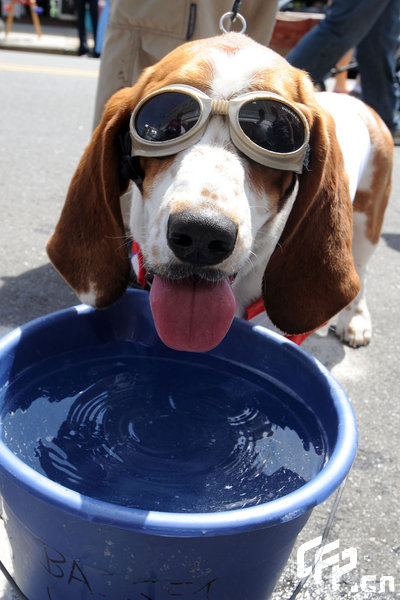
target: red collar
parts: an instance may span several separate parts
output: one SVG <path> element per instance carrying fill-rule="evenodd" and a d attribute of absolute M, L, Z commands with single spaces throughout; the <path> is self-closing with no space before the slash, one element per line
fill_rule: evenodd
<path fill-rule="evenodd" d="M 131 263 L 137 279 L 138 283 L 144 288 L 146 283 L 146 271 L 143 264 L 143 258 L 140 249 L 140 247 L 134 239 L 132 243 L 131 256 Z"/>
<path fill-rule="evenodd" d="M 143 264 L 143 258 L 140 249 L 140 247 L 136 241 L 132 241 L 131 262 L 138 282 L 144 289 L 146 282 L 146 271 Z M 262 297 L 245 308 L 245 320 L 249 321 L 265 311 L 263 299 Z M 304 340 L 312 333 L 312 331 L 307 333 L 294 335 L 284 334 L 287 339 L 289 339 L 298 345 L 301 345 Z"/>

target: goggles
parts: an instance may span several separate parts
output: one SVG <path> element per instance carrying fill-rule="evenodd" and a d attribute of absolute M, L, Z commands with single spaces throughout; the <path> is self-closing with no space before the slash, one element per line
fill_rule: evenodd
<path fill-rule="evenodd" d="M 309 125 L 303 113 L 291 102 L 273 92 L 259 91 L 246 93 L 230 100 L 214 100 L 198 89 L 183 84 L 167 86 L 149 94 L 135 107 L 130 120 L 130 133 L 132 141 L 132 156 L 160 157 L 174 155 L 201 140 L 211 115 L 228 116 L 231 140 L 236 147 L 248 157 L 258 163 L 276 169 L 301 173 L 308 152 L 309 136 Z"/>

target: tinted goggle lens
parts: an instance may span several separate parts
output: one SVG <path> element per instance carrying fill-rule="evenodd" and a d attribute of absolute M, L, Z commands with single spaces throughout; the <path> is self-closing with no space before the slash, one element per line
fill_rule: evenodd
<path fill-rule="evenodd" d="M 305 140 L 306 134 L 304 125 L 299 115 L 288 106 L 281 102 L 269 99 L 257 99 L 243 105 L 239 110 L 238 117 L 240 126 L 244 134 L 254 143 L 258 146 L 272 152 L 281 153 L 287 153 L 294 152 L 302 147 Z"/>
<path fill-rule="evenodd" d="M 151 98 L 139 109 L 135 122 L 135 127 L 138 134 L 142 139 L 150 141 L 159 142 L 167 141 L 179 137 L 190 130 L 198 121 L 201 113 L 201 107 L 199 102 L 193 97 L 184 93 L 171 91 L 160 94 Z"/>
<path fill-rule="evenodd" d="M 200 139 L 210 115 L 229 115 L 231 139 L 238 149 L 255 161 L 273 168 L 302 172 L 308 149 L 309 130 L 306 119 L 294 106 L 271 93 L 263 92 L 248 93 L 231 101 L 213 100 L 200 91 L 193 88 L 193 94 L 183 89 L 167 89 L 146 98 L 133 114 L 131 122 L 131 131 L 133 138 L 133 155 L 154 156 L 167 156 L 178 152 Z"/>

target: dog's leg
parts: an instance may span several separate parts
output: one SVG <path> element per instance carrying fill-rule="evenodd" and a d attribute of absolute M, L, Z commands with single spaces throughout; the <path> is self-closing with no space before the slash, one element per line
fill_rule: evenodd
<path fill-rule="evenodd" d="M 393 144 L 390 133 L 380 120 L 374 114 L 374 122 L 366 118 L 372 144 L 372 150 L 358 186 L 353 205 L 353 235 L 352 248 L 354 264 L 360 279 L 361 287 L 359 294 L 339 315 L 336 327 L 336 332 L 340 339 L 353 347 L 363 346 L 369 343 L 372 331 L 371 320 L 365 296 L 365 285 L 367 265 L 379 241 L 386 207 L 389 199 L 391 188 L 391 178 L 393 163 Z"/>
<path fill-rule="evenodd" d="M 359 293 L 355 299 L 339 314 L 336 328 L 336 332 L 340 339 L 353 347 L 366 345 L 370 342 L 372 330 L 371 319 L 366 300 L 365 288 L 366 278 L 367 264 L 376 246 L 367 237 L 367 219 L 365 214 L 359 212 L 355 212 L 353 218 L 353 226 L 354 230 L 352 248 L 355 267 L 360 278 L 361 288 Z"/>
<path fill-rule="evenodd" d="M 356 194 L 353 206 L 353 235 L 352 248 L 354 264 L 360 279 L 361 287 L 359 294 L 339 315 L 336 327 L 336 332 L 340 339 L 353 347 L 367 345 L 371 338 L 372 329 L 370 316 L 365 295 L 365 285 L 367 265 L 379 241 L 384 215 L 391 189 L 392 154 L 382 145 L 375 151 L 362 179 L 360 187 Z M 388 144 L 390 150 L 391 139 Z"/>

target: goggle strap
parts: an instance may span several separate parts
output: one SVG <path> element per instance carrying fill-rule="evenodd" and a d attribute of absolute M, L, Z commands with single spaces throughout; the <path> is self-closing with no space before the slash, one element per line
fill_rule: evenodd
<path fill-rule="evenodd" d="M 120 174 L 123 179 L 130 179 L 138 186 L 142 185 L 144 178 L 144 173 L 141 167 L 139 157 L 131 157 L 132 142 L 130 132 L 128 131 L 119 135 L 118 138 L 120 149 Z"/>

